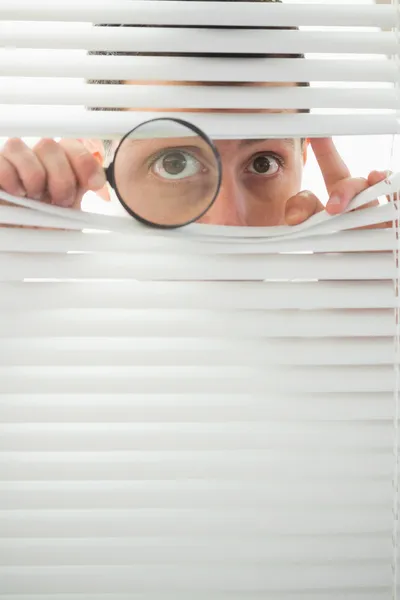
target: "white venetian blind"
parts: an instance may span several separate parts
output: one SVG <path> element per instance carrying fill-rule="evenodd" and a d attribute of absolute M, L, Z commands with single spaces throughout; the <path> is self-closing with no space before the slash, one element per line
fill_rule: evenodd
<path fill-rule="evenodd" d="M 400 181 L 397 175 L 361 196 L 353 208 L 387 194 L 391 202 L 333 218 L 319 215 L 297 228 L 232 228 L 195 225 L 171 233 L 149 230 L 124 217 L 80 213 L 1 195 L 14 205 L 0 207 L 0 223 L 47 227 L 53 230 L 0 227 L 0 600 L 390 600 L 397 595 L 399 285 L 397 201 Z M 184 117 L 217 137 L 321 136 L 335 134 L 398 134 L 398 5 L 291 5 L 239 3 L 152 1 L 15 1 L 0 6 L 0 77 L 0 135 L 5 136 L 92 136 L 118 138 L 155 109 L 190 108 L 314 108 L 311 114 L 182 113 Z M 311 81 L 311 88 L 259 88 L 156 86 L 151 82 L 164 81 Z M 226 58 L 163 56 L 159 53 L 212 53 L 312 53 L 306 58 Z M 147 83 L 129 86 L 85 84 L 78 79 L 128 79 Z M 157 53 L 153 56 L 86 56 L 86 50 Z M 148 108 L 146 112 L 87 112 L 83 106 Z M 143 27 L 92 28 L 92 22 L 147 25 Z M 305 26 L 301 31 L 248 28 Z M 209 29 L 218 24 L 246 29 Z M 354 229 L 379 224 L 379 229 Z"/>

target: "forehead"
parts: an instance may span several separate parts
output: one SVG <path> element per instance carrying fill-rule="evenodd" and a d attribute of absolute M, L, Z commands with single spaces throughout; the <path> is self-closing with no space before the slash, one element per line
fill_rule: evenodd
<path fill-rule="evenodd" d="M 129 80 L 120 82 L 125 85 L 132 85 L 177 86 L 206 87 L 227 87 L 225 86 L 234 87 L 296 87 L 300 84 L 289 82 L 235 82 L 223 81 L 225 82 L 213 81 L 186 81 L 156 80 L 152 81 L 146 80 L 147 81 L 139 80 Z"/>

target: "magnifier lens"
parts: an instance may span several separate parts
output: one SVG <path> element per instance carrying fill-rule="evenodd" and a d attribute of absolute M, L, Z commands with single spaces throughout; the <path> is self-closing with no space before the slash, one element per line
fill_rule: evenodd
<path fill-rule="evenodd" d="M 208 210 L 217 195 L 220 183 L 220 167 L 216 150 L 204 134 L 188 123 L 172 119 L 158 119 L 141 124 L 122 140 L 114 160 L 114 184 L 120 200 L 131 215 L 146 223 L 161 227 L 179 227 L 196 220 Z"/>

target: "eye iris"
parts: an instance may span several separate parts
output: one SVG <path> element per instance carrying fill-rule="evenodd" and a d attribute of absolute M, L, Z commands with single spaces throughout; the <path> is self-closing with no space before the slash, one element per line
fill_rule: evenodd
<path fill-rule="evenodd" d="M 255 158 L 253 162 L 253 166 L 254 170 L 255 171 L 260 174 L 264 174 L 268 172 L 269 171 L 271 167 L 271 163 L 268 157 L 264 156 L 260 156 L 256 158 Z"/>
<path fill-rule="evenodd" d="M 165 172 L 171 175 L 177 175 L 182 173 L 185 169 L 187 165 L 187 161 L 183 153 L 179 152 L 175 152 L 169 154 L 163 158 L 162 165 Z"/>

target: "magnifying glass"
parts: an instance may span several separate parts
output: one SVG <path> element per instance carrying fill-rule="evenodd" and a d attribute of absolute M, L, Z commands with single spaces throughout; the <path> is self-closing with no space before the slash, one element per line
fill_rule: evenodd
<path fill-rule="evenodd" d="M 119 144 L 112 163 L 106 170 L 107 180 L 115 191 L 119 200 L 128 213 L 139 221 L 150 226 L 167 229 L 181 227 L 196 221 L 208 211 L 217 197 L 221 183 L 222 172 L 219 154 L 213 143 L 206 134 L 192 124 L 180 119 L 160 118 L 144 122 L 126 134 Z"/>

